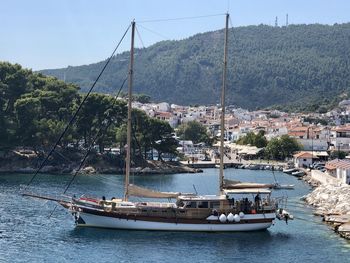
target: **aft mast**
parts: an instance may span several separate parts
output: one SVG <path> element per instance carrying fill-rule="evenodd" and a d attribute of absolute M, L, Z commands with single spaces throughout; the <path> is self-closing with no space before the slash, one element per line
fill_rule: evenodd
<path fill-rule="evenodd" d="M 229 15 L 227 12 L 226 17 L 226 22 L 225 33 L 224 46 L 223 75 L 222 89 L 221 96 L 221 126 L 220 147 L 220 165 L 219 182 L 220 194 L 223 194 L 223 190 L 224 172 L 223 173 L 224 167 L 224 144 L 225 122 L 225 96 L 226 82 L 227 60 L 227 55 L 228 33 L 228 29 Z"/>
<path fill-rule="evenodd" d="M 131 123 L 132 101 L 132 97 L 133 75 L 134 53 L 134 47 L 135 25 L 135 21 L 132 21 L 131 26 L 132 26 L 131 39 L 130 60 L 129 70 L 128 81 L 128 107 L 127 128 L 127 145 L 126 166 L 125 184 L 124 197 L 123 201 L 128 201 L 129 191 L 129 180 L 130 174 L 131 152 Z"/>

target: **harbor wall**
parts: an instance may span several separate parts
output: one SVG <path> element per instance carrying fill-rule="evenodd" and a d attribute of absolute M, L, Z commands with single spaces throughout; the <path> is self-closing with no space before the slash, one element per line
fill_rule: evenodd
<path fill-rule="evenodd" d="M 338 179 L 332 176 L 318 170 L 313 170 L 312 169 L 311 174 L 312 179 L 314 179 L 318 181 L 322 184 L 340 185 L 341 185 L 341 181 Z"/>

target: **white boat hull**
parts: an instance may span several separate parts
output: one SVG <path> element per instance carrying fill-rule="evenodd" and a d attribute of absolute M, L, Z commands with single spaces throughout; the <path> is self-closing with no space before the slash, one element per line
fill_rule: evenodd
<path fill-rule="evenodd" d="M 170 231 L 192 231 L 215 232 L 222 232 L 245 231 L 254 231 L 263 230 L 268 228 L 272 225 L 275 218 L 275 214 L 271 214 L 259 215 L 261 219 L 272 219 L 267 222 L 245 223 L 212 223 L 198 224 L 161 222 L 157 222 L 137 220 L 119 218 L 97 215 L 86 213 L 80 213 L 79 216 L 83 221 L 78 222 L 76 226 L 83 227 L 94 227 L 118 229 L 139 230 L 147 230 Z M 253 216 L 257 219 L 256 215 L 246 215 L 247 218 Z"/>

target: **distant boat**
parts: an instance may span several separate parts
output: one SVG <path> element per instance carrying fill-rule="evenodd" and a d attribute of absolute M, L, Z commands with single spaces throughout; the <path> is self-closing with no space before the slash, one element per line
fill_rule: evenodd
<path fill-rule="evenodd" d="M 275 183 L 272 188 L 275 189 L 294 189 L 294 185 L 293 184 L 289 185 L 287 184 L 283 184 Z"/>
<path fill-rule="evenodd" d="M 291 173 L 293 176 L 299 177 L 301 177 L 306 173 L 304 171 L 299 170 Z"/>
<path fill-rule="evenodd" d="M 296 171 L 300 171 L 298 169 L 294 168 L 289 168 L 287 169 L 283 169 L 283 172 L 289 174 L 291 174 Z"/>

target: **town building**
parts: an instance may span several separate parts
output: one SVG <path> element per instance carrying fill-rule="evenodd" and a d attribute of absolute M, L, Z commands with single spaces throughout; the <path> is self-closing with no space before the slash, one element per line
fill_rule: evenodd
<path fill-rule="evenodd" d="M 350 184 L 350 160 L 344 159 L 345 160 L 336 159 L 328 162 L 327 162 L 325 167 L 328 174 L 336 178 L 343 184 Z"/>

